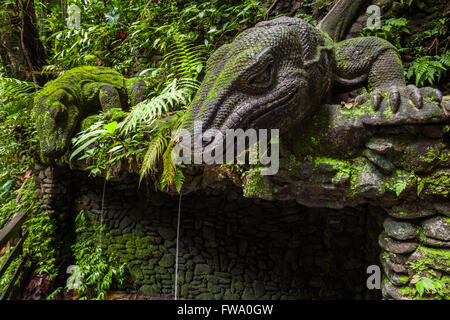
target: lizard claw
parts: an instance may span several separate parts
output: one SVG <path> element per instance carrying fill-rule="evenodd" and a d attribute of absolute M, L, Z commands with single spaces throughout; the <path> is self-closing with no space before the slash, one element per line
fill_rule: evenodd
<path fill-rule="evenodd" d="M 441 91 L 437 89 L 429 87 L 424 87 L 419 89 L 422 93 L 422 96 L 428 97 L 438 102 L 439 103 L 441 103 L 443 98 L 443 95 Z"/>
<path fill-rule="evenodd" d="M 424 98 L 430 98 L 440 104 L 443 97 L 441 91 L 430 87 L 418 88 L 414 85 L 402 86 L 393 85 L 386 90 L 380 89 L 375 89 L 372 93 L 372 104 L 375 111 L 379 110 L 384 96 L 389 97 L 386 101 L 386 107 L 390 107 L 393 113 L 397 113 L 401 105 L 405 105 L 401 108 L 408 106 L 408 100 L 410 105 L 412 105 L 417 109 L 422 109 L 423 103 Z"/>
<path fill-rule="evenodd" d="M 389 101 L 388 103 L 394 113 L 395 113 L 399 110 L 400 104 L 400 93 L 398 88 L 396 87 L 398 86 L 393 86 L 389 91 Z"/>
<path fill-rule="evenodd" d="M 380 109 L 387 110 L 389 107 L 393 114 L 397 114 L 401 108 L 403 112 L 408 112 L 408 107 L 412 106 L 417 110 L 423 109 L 426 101 L 436 104 L 442 108 L 445 114 L 450 114 L 450 103 L 446 102 L 443 98 L 442 92 L 440 90 L 429 87 L 418 88 L 414 85 L 402 86 L 404 85 L 392 85 L 388 87 L 376 88 L 370 93 L 365 93 L 356 97 L 357 104 L 364 104 L 367 100 L 371 99 L 372 107 L 374 111 L 379 111 Z"/>
<path fill-rule="evenodd" d="M 412 103 L 417 109 L 421 109 L 423 105 L 423 100 L 422 95 L 420 91 L 416 86 L 412 85 L 408 85 L 407 88 L 408 90 L 408 94 Z"/>
<path fill-rule="evenodd" d="M 375 111 L 378 111 L 381 105 L 382 97 L 382 92 L 377 89 L 373 91 L 372 96 L 372 106 Z"/>
<path fill-rule="evenodd" d="M 418 88 L 413 85 L 409 85 L 407 88 L 411 91 L 412 90 L 410 94 L 410 98 L 414 105 L 419 109 L 423 107 L 424 103 L 424 99 L 427 99 L 441 106 L 445 114 L 450 114 L 450 107 L 448 103 L 443 99 L 443 95 L 441 91 L 437 89 L 429 87 Z"/>
<path fill-rule="evenodd" d="M 375 111 L 379 110 L 381 106 L 385 96 L 389 97 L 386 103 L 387 106 L 391 108 L 394 113 L 395 113 L 399 110 L 401 99 L 401 97 L 399 89 L 397 86 L 393 86 L 386 91 L 378 89 L 375 89 L 372 93 L 372 106 Z"/>

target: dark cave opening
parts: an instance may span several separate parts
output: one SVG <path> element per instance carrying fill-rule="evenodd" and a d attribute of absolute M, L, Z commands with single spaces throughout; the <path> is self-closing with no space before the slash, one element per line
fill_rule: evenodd
<path fill-rule="evenodd" d="M 297 299 L 307 300 L 328 299 L 380 299 L 380 290 L 369 290 L 366 285 L 368 265 L 379 265 L 379 248 L 377 240 L 382 229 L 381 222 L 384 216 L 382 209 L 368 206 L 341 209 L 309 208 L 292 201 L 273 201 L 243 198 L 241 189 L 234 187 L 229 187 L 220 190 L 207 188 L 201 191 L 182 196 L 178 284 L 179 298 L 194 299 Z M 179 196 L 154 191 L 139 184 L 137 176 L 129 176 L 122 180 L 107 183 L 104 212 L 105 236 L 105 252 L 114 252 L 122 262 L 126 262 L 129 272 L 125 285 L 116 289 L 144 296 L 163 298 L 173 298 L 174 288 L 176 233 Z M 87 211 L 92 226 L 99 222 L 101 209 L 102 183 L 79 172 L 73 180 L 72 214 L 65 218 L 74 220 L 74 214 L 81 209 Z M 82 240 L 87 235 L 71 232 L 71 243 Z"/>

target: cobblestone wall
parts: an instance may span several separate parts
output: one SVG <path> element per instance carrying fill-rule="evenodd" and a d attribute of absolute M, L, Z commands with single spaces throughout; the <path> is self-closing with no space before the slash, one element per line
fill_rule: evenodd
<path fill-rule="evenodd" d="M 294 201 L 268 201 L 242 198 L 239 190 L 231 188 L 225 192 L 211 190 L 182 196 L 179 268 L 179 293 L 182 298 L 199 299 L 360 299 L 377 297 L 379 293 L 366 290 L 366 269 L 368 265 L 379 264 L 377 238 L 382 229 L 372 216 L 383 216 L 374 208 L 365 208 L 338 210 L 305 208 Z M 139 189 L 137 177 L 128 177 L 118 182 L 108 182 L 106 186 L 104 220 L 106 227 L 104 239 L 108 251 L 113 252 L 128 265 L 129 273 L 127 283 L 120 289 L 152 297 L 172 297 L 174 289 L 176 231 L 179 197 L 150 191 L 143 184 Z M 84 174 L 75 172 L 65 175 L 66 179 L 49 180 L 51 168 L 41 174 L 41 189 L 44 198 L 50 198 L 47 210 L 64 209 L 60 213 L 60 230 L 72 228 L 62 234 L 66 244 L 82 241 L 84 234 L 73 234 L 73 222 L 77 210 L 86 210 L 92 226 L 100 221 L 103 181 L 86 178 Z"/>

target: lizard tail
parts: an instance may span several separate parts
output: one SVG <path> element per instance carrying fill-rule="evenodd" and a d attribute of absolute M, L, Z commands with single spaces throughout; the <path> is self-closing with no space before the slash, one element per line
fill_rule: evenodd
<path fill-rule="evenodd" d="M 336 3 L 324 18 L 320 22 L 318 26 L 319 29 L 329 34 L 330 37 L 336 42 L 343 41 L 348 30 L 351 26 L 356 20 L 359 16 L 364 6 L 370 4 L 370 0 L 338 0 Z"/>

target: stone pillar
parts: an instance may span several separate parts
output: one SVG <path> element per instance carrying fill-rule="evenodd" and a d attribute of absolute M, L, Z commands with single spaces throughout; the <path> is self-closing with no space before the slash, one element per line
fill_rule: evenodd
<path fill-rule="evenodd" d="M 57 252 L 55 265 L 65 267 L 69 262 L 71 255 L 70 245 L 73 238 L 73 220 L 72 216 L 73 210 L 72 205 L 73 199 L 71 187 L 73 186 L 72 172 L 66 167 L 54 167 L 50 166 L 40 170 L 36 180 L 37 194 L 44 200 L 40 211 L 46 211 L 52 220 L 55 228 L 55 244 Z M 61 274 L 62 276 L 65 272 L 65 269 Z"/>
<path fill-rule="evenodd" d="M 383 250 L 380 257 L 385 273 L 382 288 L 383 299 L 409 300 L 416 299 L 450 299 L 450 203 L 435 203 L 437 204 L 423 203 L 412 203 L 393 207 L 387 210 L 389 216 L 384 220 L 384 229 L 379 238 L 379 244 Z"/>

